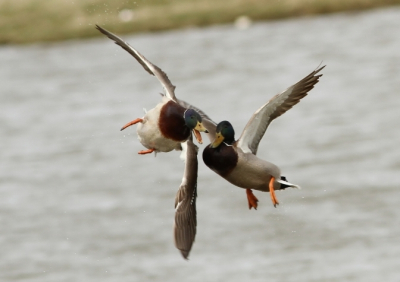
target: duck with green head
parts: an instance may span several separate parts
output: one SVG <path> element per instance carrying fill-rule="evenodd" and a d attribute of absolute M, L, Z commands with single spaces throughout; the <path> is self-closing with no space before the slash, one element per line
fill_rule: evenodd
<path fill-rule="evenodd" d="M 193 132 L 198 142 L 202 143 L 200 132 L 207 132 L 202 123 L 202 116 L 208 118 L 205 114 L 189 104 L 177 99 L 175 95 L 175 87 L 171 82 L 168 77 L 160 68 L 153 64 L 121 38 L 97 25 L 96 28 L 132 55 L 143 67 L 146 71 L 157 78 L 163 86 L 165 92 L 160 103 L 150 110 L 141 118 L 137 118 L 123 126 L 120 130 L 123 130 L 131 125 L 138 124 L 137 129 L 138 138 L 141 143 L 148 150 L 142 150 L 137 153 L 142 154 L 148 154 L 154 152 L 168 152 L 174 150 L 182 150 L 181 143 L 186 142 Z"/>
<path fill-rule="evenodd" d="M 273 205 L 276 207 L 279 203 L 274 191 L 284 189 L 288 187 L 297 188 L 301 188 L 297 185 L 287 182 L 285 177 L 281 175 L 279 167 L 272 163 L 261 159 L 256 156 L 259 143 L 271 121 L 284 113 L 305 97 L 318 81 L 322 74 L 316 74 L 325 67 L 321 67 L 273 98 L 256 111 L 248 122 L 239 139 L 235 141 L 235 132 L 230 122 L 226 121 L 220 122 L 216 127 L 214 141 L 203 150 L 203 161 L 209 168 L 231 183 L 246 190 L 249 208 L 257 208 L 258 199 L 254 195 L 251 189 L 253 189 L 265 192 L 269 192 Z"/>
<path fill-rule="evenodd" d="M 185 161 L 185 166 L 183 178 L 175 199 L 175 210 L 174 233 L 175 244 L 185 259 L 187 259 L 195 238 L 197 221 L 196 216 L 197 174 L 198 164 L 197 157 L 198 147 L 192 143 L 192 132 L 199 143 L 202 143 L 200 132 L 208 133 L 203 123 L 210 125 L 212 131 L 214 123 L 211 120 L 204 112 L 185 102 L 176 98 L 174 91 L 175 87 L 170 81 L 168 77 L 160 68 L 153 64 L 137 51 L 119 37 L 99 26 L 95 26 L 98 30 L 107 36 L 133 56 L 143 67 L 146 71 L 157 78 L 163 86 L 165 92 L 160 103 L 146 113 L 143 118 L 138 118 L 126 124 L 121 130 L 137 123 L 137 132 L 140 142 L 148 149 L 139 151 L 139 154 L 148 154 L 154 152 L 168 152 L 174 150 L 183 150 L 182 155 Z"/>

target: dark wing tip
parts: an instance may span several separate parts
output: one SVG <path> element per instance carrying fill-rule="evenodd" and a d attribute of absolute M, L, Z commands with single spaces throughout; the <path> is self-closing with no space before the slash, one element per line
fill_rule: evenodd
<path fill-rule="evenodd" d="M 182 255 L 185 260 L 190 260 L 188 259 L 189 255 L 189 251 L 183 250 L 180 249 L 180 251 Z"/>
<path fill-rule="evenodd" d="M 105 35 L 110 39 L 114 41 L 115 44 L 121 47 L 133 56 L 142 66 L 148 73 L 154 76 L 156 75 L 153 72 L 149 67 L 149 65 L 150 65 L 156 68 L 156 66 L 155 66 L 136 50 L 121 38 L 96 24 L 96 29 L 98 30 Z"/>
<path fill-rule="evenodd" d="M 97 30 L 98 30 L 104 34 L 106 34 L 106 30 L 97 24 L 95 26 Z"/>
<path fill-rule="evenodd" d="M 320 72 L 320 71 L 326 67 L 326 65 L 324 65 L 321 67 L 318 66 L 316 70 L 312 73 L 314 75 Z M 322 74 L 317 75 L 318 78 L 324 75 Z"/>

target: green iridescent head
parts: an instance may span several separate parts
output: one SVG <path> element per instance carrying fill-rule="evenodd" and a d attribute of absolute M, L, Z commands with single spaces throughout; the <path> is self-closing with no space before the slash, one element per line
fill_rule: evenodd
<path fill-rule="evenodd" d="M 198 112 L 192 109 L 187 109 L 184 114 L 184 118 L 186 126 L 193 131 L 193 133 L 195 137 L 200 144 L 202 144 L 202 138 L 199 132 L 203 132 L 208 133 L 208 132 L 202 123 L 202 118 Z"/>
<path fill-rule="evenodd" d="M 192 109 L 189 109 L 185 111 L 184 116 L 185 123 L 188 128 L 192 130 L 196 128 L 196 126 L 200 123 L 201 125 L 202 120 L 201 116 L 196 111 Z M 203 130 L 198 130 L 201 131 L 205 131 Z"/>
<path fill-rule="evenodd" d="M 216 138 L 212 144 L 211 143 L 211 147 L 215 148 L 219 146 L 222 142 L 224 142 L 229 145 L 232 145 L 235 141 L 234 137 L 235 133 L 233 127 L 230 122 L 226 121 L 222 121 L 217 125 L 216 130 Z"/>

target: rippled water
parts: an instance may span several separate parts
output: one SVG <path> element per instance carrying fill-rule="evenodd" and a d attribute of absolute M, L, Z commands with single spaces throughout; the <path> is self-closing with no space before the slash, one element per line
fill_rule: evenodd
<path fill-rule="evenodd" d="M 400 173 L 399 127 L 400 113 L 400 8 L 392 8 L 367 12 L 259 23 L 244 31 L 227 26 L 124 37 L 149 59 L 164 69 L 177 87 L 177 96 L 194 104 L 210 114 L 215 121 L 230 120 L 239 135 L 251 115 L 260 105 L 316 68 L 320 63 L 327 64 L 319 84 L 300 104 L 272 123 L 260 145 L 258 155 L 279 165 L 290 181 L 302 186 L 303 190 L 289 190 L 276 192 L 281 205 L 274 209 L 267 193 L 254 192 L 260 200 L 259 210 L 248 211 L 244 190 L 236 188 L 207 169 L 201 161 L 199 170 L 198 233 L 189 261 L 183 260 L 173 244 L 172 231 L 174 197 L 181 180 L 183 164 L 179 159 L 179 152 L 142 156 L 135 154 L 142 148 L 136 137 L 134 128 L 122 133 L 118 129 L 128 121 L 143 115 L 143 108 L 151 109 L 159 100 L 160 85 L 127 53 L 104 38 L 92 40 L 20 47 L 4 46 L 0 48 L 0 130 L 1 134 L 0 191 L 0 281 L 361 281 L 399 281 L 400 233 Z"/>

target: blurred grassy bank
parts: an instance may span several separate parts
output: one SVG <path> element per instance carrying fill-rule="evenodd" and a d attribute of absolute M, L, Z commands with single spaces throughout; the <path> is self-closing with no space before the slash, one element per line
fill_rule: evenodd
<path fill-rule="evenodd" d="M 239 16 L 246 16 L 253 20 L 266 20 L 347 11 L 355 11 L 400 4 L 400 0 L 245 0 L 124 0 L 0 0 L 0 44 L 13 43 L 25 43 L 41 41 L 53 41 L 76 38 L 99 36 L 99 32 L 95 30 L 94 25 L 99 24 L 119 34 L 124 33 L 154 31 L 193 26 L 204 26 L 213 24 L 234 22 Z"/>

